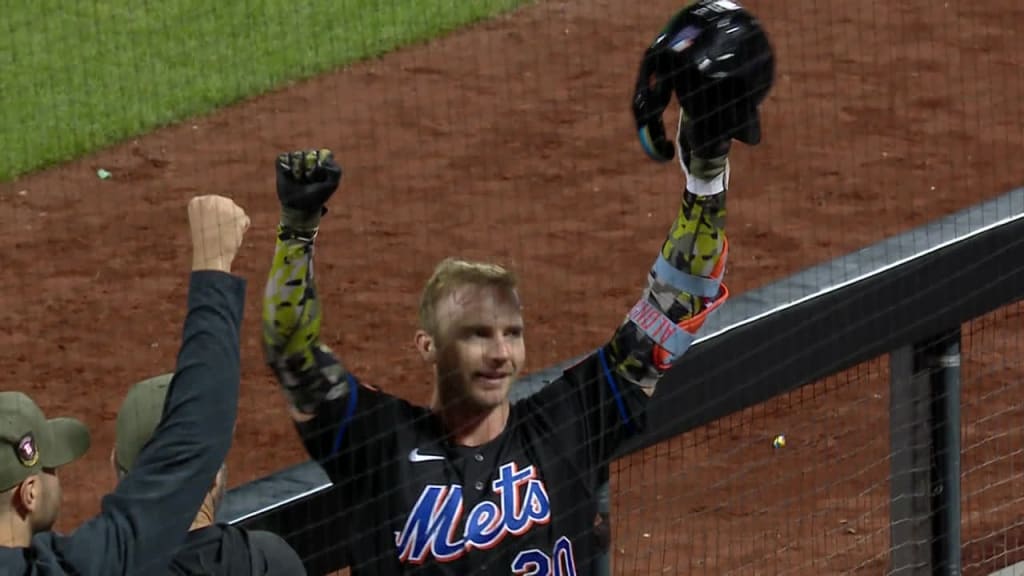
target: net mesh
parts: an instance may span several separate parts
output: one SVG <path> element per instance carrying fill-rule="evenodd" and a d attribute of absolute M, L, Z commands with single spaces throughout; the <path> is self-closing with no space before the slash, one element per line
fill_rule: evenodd
<path fill-rule="evenodd" d="M 887 571 L 890 554 L 890 375 L 887 355 L 625 458 L 613 464 L 611 477 L 616 574 L 699 573 L 734 574 L 760 572 L 783 574 L 842 573 L 877 573 Z M 964 325 L 962 338 L 961 467 L 963 574 L 988 574 L 1022 561 L 1020 500 L 1021 448 L 1019 423 L 1022 409 L 1018 355 L 1021 307 L 1013 304 Z M 780 435 L 786 439 L 782 448 L 774 440 Z"/>
<path fill-rule="evenodd" d="M 616 463 L 612 477 L 617 574 L 700 573 L 733 574 L 760 572 L 786 574 L 879 572 L 888 555 L 888 434 L 888 366 L 881 358 L 724 419 Z M 784 446 L 775 440 L 784 437 Z"/>
<path fill-rule="evenodd" d="M 1020 505 L 1024 494 L 1020 477 L 1024 474 L 1020 423 L 1024 413 L 1024 395 L 1021 382 L 1020 337 L 1022 310 L 1021 305 L 1013 305 L 983 316 L 965 327 L 961 434 L 962 442 L 962 509 L 964 574 L 988 574 L 1024 560 Z"/>
<path fill-rule="evenodd" d="M 132 4 L 0 1 L 0 250 L 0 268 L 9 272 L 0 291 L 0 321 L 8 328 L 0 358 L 8 376 L 3 387 L 28 391 L 49 414 L 81 417 L 93 430 L 93 449 L 63 473 L 64 506 L 57 528 L 68 532 L 96 512 L 115 480 L 104 480 L 114 436 L 111 420 L 130 383 L 170 370 L 178 348 L 190 247 L 185 204 L 196 193 L 225 193 L 244 207 L 254 222 L 237 269 L 259 286 L 267 273 L 279 213 L 273 190 L 273 158 L 283 150 L 328 146 L 346 169 L 341 193 L 321 232 L 318 271 L 325 309 L 324 340 L 340 351 L 351 371 L 416 404 L 430 400 L 431 374 L 411 347 L 417 294 L 436 261 L 449 255 L 500 260 L 522 276 L 531 370 L 575 356 L 603 342 L 635 301 L 678 202 L 679 173 L 643 158 L 628 109 L 639 55 L 678 3 L 625 1 L 407 0 L 284 3 L 276 0 Z M 1019 186 L 1024 110 L 1017 55 L 1024 52 L 1024 5 L 1009 0 L 862 2 L 752 0 L 744 4 L 762 19 L 778 54 L 779 75 L 763 112 L 765 141 L 758 149 L 736 146 L 727 227 L 733 252 L 727 281 L 735 295 Z M 889 359 L 884 356 L 613 463 L 610 474 L 613 573 L 879 573 L 889 558 Z M 1017 306 L 982 317 L 964 327 L 962 427 L 963 558 L 965 574 L 983 574 L 1024 559 L 1020 506 L 1023 471 Z M 234 488 L 308 459 L 259 349 L 258 290 L 250 293 L 243 339 L 243 387 L 229 479 Z M 278 531 L 303 542 L 305 559 L 341 557 L 346 539 L 313 510 Z"/>

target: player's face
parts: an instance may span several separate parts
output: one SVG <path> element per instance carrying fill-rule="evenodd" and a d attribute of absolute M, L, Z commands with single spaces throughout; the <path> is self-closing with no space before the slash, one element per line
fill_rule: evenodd
<path fill-rule="evenodd" d="M 468 409 L 486 409 L 498 407 L 507 401 L 510 390 L 525 360 L 525 345 L 523 335 L 523 320 L 517 295 L 512 291 L 494 287 L 466 285 L 455 289 L 438 303 L 437 312 L 438 337 L 434 343 L 437 348 L 435 359 L 442 399 L 447 403 L 456 402 Z"/>

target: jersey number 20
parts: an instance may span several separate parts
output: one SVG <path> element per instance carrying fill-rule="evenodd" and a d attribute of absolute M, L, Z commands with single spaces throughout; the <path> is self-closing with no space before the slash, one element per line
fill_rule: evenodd
<path fill-rule="evenodd" d="M 571 542 L 567 537 L 561 537 L 555 544 L 551 556 L 538 549 L 525 550 L 516 556 L 511 566 L 514 576 L 576 576 L 576 571 Z"/>

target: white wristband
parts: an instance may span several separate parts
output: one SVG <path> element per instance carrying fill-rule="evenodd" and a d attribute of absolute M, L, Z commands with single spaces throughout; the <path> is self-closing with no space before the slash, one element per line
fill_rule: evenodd
<path fill-rule="evenodd" d="M 711 196 L 719 194 L 726 190 L 728 183 L 728 166 L 723 173 L 710 180 L 705 180 L 687 175 L 687 190 L 697 196 Z"/>

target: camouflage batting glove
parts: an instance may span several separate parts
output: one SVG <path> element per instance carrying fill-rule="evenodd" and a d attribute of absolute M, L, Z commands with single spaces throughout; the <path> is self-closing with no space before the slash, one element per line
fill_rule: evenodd
<path fill-rule="evenodd" d="M 276 160 L 277 194 L 282 207 L 281 223 L 284 227 L 301 231 L 312 231 L 318 228 L 321 216 L 327 213 L 326 204 L 338 188 L 343 174 L 342 168 L 335 161 L 332 152 L 328 149 L 294 151 L 280 154 Z"/>

